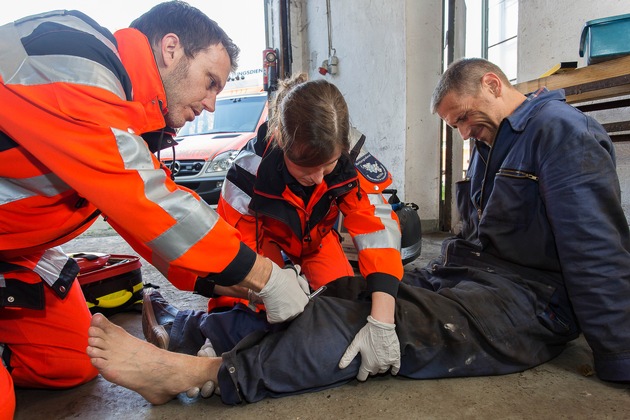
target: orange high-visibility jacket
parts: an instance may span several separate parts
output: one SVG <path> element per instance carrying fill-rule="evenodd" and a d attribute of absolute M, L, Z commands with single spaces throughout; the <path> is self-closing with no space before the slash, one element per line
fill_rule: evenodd
<path fill-rule="evenodd" d="M 177 287 L 184 290 L 196 290 L 208 295 L 213 283 L 228 285 L 239 283 L 253 267 L 256 255 L 240 241 L 240 235 L 194 193 L 175 184 L 160 164 L 141 135 L 158 132 L 157 136 L 167 138 L 163 113 L 167 109 L 164 89 L 148 39 L 136 29 L 122 29 L 114 35 L 78 11 L 60 11 L 33 16 L 0 27 L 0 210 L 0 274 L 17 266 L 34 270 L 51 287 L 63 277 L 73 279 L 71 264 L 56 247 L 86 230 L 100 211 L 123 238 Z M 54 289 L 63 294 L 59 283 Z"/>
<path fill-rule="evenodd" d="M 257 138 L 251 140 L 239 154 L 228 172 L 218 206 L 218 213 L 240 231 L 244 242 L 256 250 L 263 234 L 274 242 L 290 257 L 307 258 L 310 253 L 316 252 L 327 235 L 337 235 L 334 231 L 340 211 L 344 215 L 343 224 L 353 240 L 358 252 L 359 270 L 368 282 L 368 290 L 385 292 L 395 296 L 403 273 L 400 251 L 401 235 L 397 216 L 383 196 L 381 191 L 391 184 L 391 175 L 381 163 L 362 147 L 365 137 L 356 130 L 352 130 L 351 141 L 352 153 L 341 156 L 333 172 L 325 176 L 323 182 L 316 186 L 307 202 L 298 193 L 301 187 L 288 175 L 280 148 L 269 146 L 266 123 L 260 129 Z"/>

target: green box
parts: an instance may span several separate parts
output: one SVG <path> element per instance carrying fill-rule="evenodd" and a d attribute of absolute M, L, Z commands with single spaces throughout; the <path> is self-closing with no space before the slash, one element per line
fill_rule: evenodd
<path fill-rule="evenodd" d="M 586 22 L 583 28 L 581 36 L 579 53 L 580 57 L 586 56 L 587 64 L 592 64 L 630 54 L 630 14 L 626 14 L 597 19 Z"/>

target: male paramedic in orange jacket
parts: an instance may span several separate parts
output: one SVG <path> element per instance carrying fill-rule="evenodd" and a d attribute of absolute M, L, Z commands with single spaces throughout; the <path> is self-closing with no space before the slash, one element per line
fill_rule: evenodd
<path fill-rule="evenodd" d="M 222 90 L 231 71 L 235 70 L 239 49 L 216 23 L 195 8 L 177 0 L 157 5 L 126 28 L 113 34 L 78 11 L 57 11 L 29 17 L 0 27 L 0 244 L 0 351 L 3 363 L 0 369 L 0 413 L 11 419 L 15 404 L 14 387 L 61 388 L 83 384 L 98 375 L 85 352 L 90 314 L 76 278 L 79 266 L 58 247 L 86 230 L 100 213 L 107 218 L 114 229 L 178 288 L 210 295 L 215 284 L 227 286 L 238 284 L 260 293 L 270 322 L 280 322 L 299 315 L 308 301 L 295 270 L 281 268 L 240 242 L 240 235 L 192 192 L 176 185 L 152 153 L 172 141 L 169 133 L 205 110 L 214 111 L 216 95 Z"/>

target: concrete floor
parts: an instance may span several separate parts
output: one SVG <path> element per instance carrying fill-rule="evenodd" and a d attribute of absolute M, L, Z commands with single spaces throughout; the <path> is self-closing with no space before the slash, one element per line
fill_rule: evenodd
<path fill-rule="evenodd" d="M 152 406 L 137 394 L 98 377 L 88 384 L 72 389 L 60 391 L 20 389 L 16 391 L 17 399 L 16 420 L 47 419 L 88 419 L 92 420 L 111 419 L 180 419 L 199 418 L 232 419 L 243 418 L 276 419 L 362 418 L 435 419 L 630 419 L 630 386 L 604 383 L 592 375 L 592 359 L 590 350 L 584 339 L 580 338 L 568 346 L 564 353 L 553 361 L 524 372 L 505 376 L 416 381 L 389 376 L 369 379 L 366 383 L 355 382 L 336 388 L 313 393 L 276 399 L 267 399 L 258 403 L 233 407 L 225 405 L 215 396 L 206 400 L 191 400 L 183 396 L 161 406 Z M 63 247 L 66 252 L 92 251 L 119 254 L 135 254 L 127 244 L 100 219 L 90 230 Z M 176 290 L 152 267 L 145 262 L 142 269 L 144 283 L 160 284 L 162 294 L 179 308 L 205 309 L 205 298 Z M 422 258 L 409 265 L 421 265 L 438 254 L 444 234 L 427 234 L 423 240 Z M 140 313 L 126 313 L 113 316 L 112 320 L 138 337 L 142 337 Z"/>

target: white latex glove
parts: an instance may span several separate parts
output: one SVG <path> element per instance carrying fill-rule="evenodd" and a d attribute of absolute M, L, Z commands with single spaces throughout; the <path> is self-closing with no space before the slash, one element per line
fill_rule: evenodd
<path fill-rule="evenodd" d="M 187 390 L 186 395 L 190 398 L 196 398 L 200 395 L 204 398 L 208 398 L 214 394 L 215 392 L 220 395 L 220 391 L 213 381 L 208 381 L 201 387 L 203 388 L 194 387 Z M 205 343 L 200 349 L 197 353 L 197 356 L 202 357 L 216 357 L 217 355 L 209 339 L 206 339 Z"/>
<path fill-rule="evenodd" d="M 361 353 L 361 364 L 356 378 L 360 381 L 365 381 L 369 374 L 374 375 L 378 373 L 385 373 L 391 366 L 391 372 L 394 376 L 398 373 L 400 366 L 400 344 L 395 329 L 395 324 L 382 323 L 376 320 L 370 315 L 367 319 L 367 323 L 357 334 L 339 362 L 339 368 L 344 369 L 349 365 L 359 352 Z"/>
<path fill-rule="evenodd" d="M 257 295 L 261 298 L 265 306 L 267 320 L 271 323 L 278 323 L 293 319 L 303 312 L 304 308 L 309 302 L 308 296 L 309 288 L 307 280 L 299 275 L 300 271 L 300 265 L 289 265 L 283 269 L 276 264 L 272 262 L 272 271 L 268 282 Z"/>

